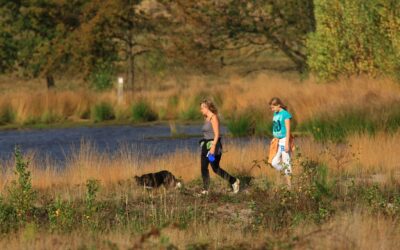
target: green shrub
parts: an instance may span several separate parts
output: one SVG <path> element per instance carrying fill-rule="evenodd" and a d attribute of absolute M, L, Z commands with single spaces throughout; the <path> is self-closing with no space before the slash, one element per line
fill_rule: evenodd
<path fill-rule="evenodd" d="M 263 120 L 257 120 L 255 126 L 255 132 L 254 130 L 255 135 L 262 136 L 267 136 L 271 137 L 272 135 L 272 121 L 266 122 Z"/>
<path fill-rule="evenodd" d="M 46 112 L 42 114 L 41 119 L 40 119 L 42 123 L 49 124 L 57 122 L 62 120 L 62 118 L 58 115 L 51 111 L 46 111 Z"/>
<path fill-rule="evenodd" d="M 396 106 L 398 107 L 393 107 L 392 111 L 390 113 L 387 118 L 384 122 L 385 128 L 384 126 L 384 130 L 389 131 L 387 132 L 393 133 L 397 131 L 400 126 L 400 106 Z"/>
<path fill-rule="evenodd" d="M 32 125 L 37 124 L 41 122 L 41 118 L 36 116 L 29 116 L 23 121 L 23 125 Z"/>
<path fill-rule="evenodd" d="M 2 198 L 0 196 L 0 232 L 1 234 L 8 233 L 13 230 L 16 230 L 18 227 L 18 218 L 16 209 L 11 205 L 4 203 Z"/>
<path fill-rule="evenodd" d="M 49 217 L 50 229 L 51 231 L 66 232 L 70 232 L 73 228 L 74 227 L 76 222 L 75 219 L 75 212 L 74 210 L 71 202 L 63 201 L 59 199 L 61 198 L 57 198 L 54 203 L 52 203 L 49 207 L 47 211 Z"/>
<path fill-rule="evenodd" d="M 377 125 L 368 114 L 362 111 L 351 111 L 336 116 L 324 117 L 318 117 L 304 123 L 300 126 L 300 130 L 310 132 L 316 140 L 320 141 L 324 141 L 343 142 L 348 135 L 356 133 L 362 134 L 366 133 L 373 136 L 377 130 Z"/>
<path fill-rule="evenodd" d="M 139 102 L 133 105 L 132 108 L 132 120 L 136 122 L 154 121 L 158 119 L 157 114 L 156 114 L 148 103 L 144 101 L 139 101 Z"/>
<path fill-rule="evenodd" d="M 6 105 L 0 112 L 0 125 L 2 125 L 12 123 L 15 121 L 15 114 L 11 106 L 10 105 Z"/>
<path fill-rule="evenodd" d="M 272 120 L 271 113 L 269 113 L 265 110 L 257 106 L 254 107 L 249 107 L 245 110 L 240 113 L 236 114 L 233 116 L 228 117 L 228 121 L 227 126 L 230 133 L 234 136 L 245 136 L 249 135 L 266 136 L 272 136 Z"/>
<path fill-rule="evenodd" d="M 384 75 L 399 76 L 400 60 L 400 26 L 398 21 L 398 13 L 392 11 L 395 9 L 400 9 L 400 2 L 388 0 L 315 0 L 315 9 L 316 31 L 310 34 L 307 43 L 308 55 L 307 62 L 310 69 L 313 72 L 321 79 L 326 80 L 332 80 L 342 75 L 346 76 L 350 75 L 367 74 L 371 76 Z"/>
<path fill-rule="evenodd" d="M 254 133 L 254 128 L 253 124 L 252 119 L 249 115 L 239 115 L 237 116 L 232 118 L 228 120 L 227 127 L 229 131 L 233 136 L 237 137 L 250 135 Z"/>
<path fill-rule="evenodd" d="M 97 104 L 93 107 L 91 113 L 93 122 L 99 122 L 109 120 L 111 120 L 115 118 L 114 110 L 110 103 L 104 102 L 100 102 L 102 103 Z"/>
<path fill-rule="evenodd" d="M 98 180 L 90 179 L 86 182 L 85 208 L 83 221 L 86 226 L 88 226 L 93 230 L 97 229 L 99 224 L 99 219 L 97 215 L 96 215 L 98 211 L 98 204 L 96 200 L 97 194 L 99 190 L 100 186 L 100 184 Z"/>
<path fill-rule="evenodd" d="M 392 188 L 394 187 L 381 187 L 376 183 L 372 185 L 361 185 L 353 187 L 353 192 L 352 196 L 354 196 L 353 200 L 359 199 L 358 202 L 362 201 L 366 203 L 371 211 L 371 212 L 386 215 L 391 217 L 391 218 L 400 216 L 400 195 L 398 187 Z"/>
<path fill-rule="evenodd" d="M 28 171 L 28 162 L 23 159 L 20 149 L 17 146 L 14 153 L 15 157 L 15 173 L 17 177 L 17 181 L 13 181 L 8 189 L 9 195 L 10 204 L 15 208 L 18 218 L 22 224 L 25 222 L 32 216 L 33 204 L 36 199 L 36 193 L 32 188 L 30 171 Z"/>
<path fill-rule="evenodd" d="M 324 165 L 314 161 L 304 160 L 299 162 L 303 169 L 299 174 L 293 176 L 293 185 L 290 191 L 284 185 L 273 193 L 264 198 L 256 196 L 254 198 L 255 203 L 251 205 L 256 214 L 264 214 L 268 216 L 254 217 L 254 223 L 260 226 L 265 225 L 273 230 L 280 230 L 284 228 L 295 226 L 307 220 L 319 223 L 326 221 L 334 212 L 333 202 L 335 198 L 332 191 L 335 182 L 329 182 L 327 178 L 328 168 Z M 265 202 L 266 198 L 271 202 Z M 261 206 L 257 204 L 263 204 Z M 259 192 L 264 192 L 260 190 Z"/>
<path fill-rule="evenodd" d="M 110 67 L 111 63 L 100 63 L 95 69 L 92 73 L 89 78 L 91 83 L 92 88 L 93 88 L 100 91 L 110 89 L 113 85 L 114 71 L 112 67 Z"/>
<path fill-rule="evenodd" d="M 90 119 L 91 113 L 91 111 L 88 107 L 88 109 L 83 110 L 78 113 L 80 114 L 78 114 L 80 119 Z"/>
<path fill-rule="evenodd" d="M 306 121 L 299 126 L 300 131 L 311 133 L 316 140 L 321 141 L 343 142 L 346 138 L 348 136 L 352 134 L 362 134 L 373 135 L 379 131 L 384 131 L 392 133 L 397 131 L 400 126 L 400 107 L 397 105 L 392 105 L 389 107 L 378 107 L 372 110 L 348 110 L 341 113 L 336 113 L 323 116 L 318 116 L 308 121 Z"/>
<path fill-rule="evenodd" d="M 190 106 L 189 105 L 188 109 L 180 113 L 179 118 L 186 121 L 195 121 L 200 120 L 202 119 L 202 115 L 200 111 L 199 110 L 199 105 L 194 105 L 194 104 Z"/>

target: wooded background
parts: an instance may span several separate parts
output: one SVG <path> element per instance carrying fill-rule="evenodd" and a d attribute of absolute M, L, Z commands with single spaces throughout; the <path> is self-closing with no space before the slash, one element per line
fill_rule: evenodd
<path fill-rule="evenodd" d="M 359 75 L 400 77 L 400 1 L 396 0 L 242 0 L 202 0 L 196 1 L 176 0 L 0 0 L 0 73 L 25 78 L 45 78 L 50 86 L 54 83 L 54 78 L 73 76 L 93 85 L 99 89 L 108 88 L 118 74 L 126 77 L 128 85 L 133 88 L 138 76 L 161 77 L 166 74 L 172 75 L 178 72 L 216 73 L 229 65 L 242 65 L 248 62 L 256 62 L 251 70 L 264 69 L 269 67 L 258 60 L 260 56 L 267 60 L 282 57 L 288 60 L 286 65 L 302 74 L 311 73 L 321 80 L 333 80 L 341 76 Z"/>

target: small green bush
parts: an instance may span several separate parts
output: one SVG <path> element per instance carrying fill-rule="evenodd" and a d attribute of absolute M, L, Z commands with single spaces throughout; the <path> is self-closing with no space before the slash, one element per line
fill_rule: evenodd
<path fill-rule="evenodd" d="M 57 122 L 62 120 L 62 118 L 58 115 L 51 111 L 46 111 L 46 112 L 42 114 L 41 118 L 41 122 L 47 124 L 49 124 Z"/>
<path fill-rule="evenodd" d="M 366 74 L 371 76 L 386 75 L 398 77 L 400 64 L 400 46 L 398 46 L 400 40 L 399 29 L 399 25 L 394 20 L 399 16 L 392 10 L 400 8 L 400 1 L 374 0 L 365 1 L 361 0 L 342 1 L 334 0 L 317 0 L 313 2 L 315 7 L 316 31 L 310 33 L 307 42 L 308 57 L 307 62 L 310 69 L 319 78 L 323 80 L 332 80 L 336 79 L 340 76 L 345 76 L 362 74 Z"/>
<path fill-rule="evenodd" d="M 85 225 L 89 227 L 93 230 L 97 229 L 99 224 L 99 218 L 95 215 L 98 211 L 98 204 L 96 200 L 97 194 L 99 190 L 100 186 L 100 184 L 98 180 L 90 179 L 86 182 L 86 190 L 85 205 L 85 209 L 83 217 L 83 221 Z"/>
<path fill-rule="evenodd" d="M 15 121 L 15 114 L 11 106 L 10 105 L 6 105 L 0 112 L 0 125 L 2 125 L 12 123 Z"/>
<path fill-rule="evenodd" d="M 194 121 L 201 120 L 202 116 L 202 115 L 199 110 L 199 105 L 192 105 L 188 107 L 188 109 L 180 113 L 179 118 L 186 121 Z"/>
<path fill-rule="evenodd" d="M 360 111 L 353 111 L 335 116 L 327 117 L 318 117 L 304 123 L 300 126 L 300 130 L 310 132 L 316 140 L 320 141 L 324 141 L 343 142 L 348 135 L 356 133 L 363 134 L 365 133 L 371 135 L 375 134 L 378 128 L 376 123 L 364 112 Z"/>
<path fill-rule="evenodd" d="M 30 171 L 28 171 L 28 162 L 23 159 L 20 149 L 17 146 L 14 153 L 15 157 L 15 173 L 18 178 L 17 181 L 13 181 L 8 189 L 9 195 L 10 204 L 15 208 L 20 222 L 23 223 L 27 221 L 31 217 L 33 208 L 33 204 L 36 199 L 36 192 L 32 189 L 31 176 Z"/>
<path fill-rule="evenodd" d="M 0 232 L 1 234 L 8 233 L 13 230 L 16 230 L 18 225 L 18 218 L 16 209 L 11 205 L 5 203 L 1 197 L 0 198 Z"/>
<path fill-rule="evenodd" d="M 91 111 L 88 107 L 88 109 L 83 110 L 78 113 L 79 118 L 82 119 L 90 119 L 91 115 Z"/>
<path fill-rule="evenodd" d="M 263 136 L 272 136 L 272 121 L 271 114 L 267 112 L 264 109 L 257 106 L 252 106 L 254 107 L 249 107 L 245 110 L 228 118 L 228 123 L 227 125 L 228 129 L 233 136 L 246 136 L 250 135 Z"/>
<path fill-rule="evenodd" d="M 155 113 L 151 107 L 147 102 L 143 101 L 139 101 L 139 102 L 133 105 L 132 108 L 132 120 L 136 122 L 140 122 L 153 121 L 157 120 L 158 116 L 157 117 L 157 113 Z"/>
<path fill-rule="evenodd" d="M 387 132 L 393 133 L 397 131 L 400 126 L 400 106 L 396 106 L 398 107 L 394 107 L 392 111 L 388 116 L 388 118 L 384 121 L 385 126 L 384 130 L 389 131 Z"/>
<path fill-rule="evenodd" d="M 71 232 L 74 227 L 76 222 L 75 219 L 75 211 L 73 208 L 72 203 L 67 201 L 63 201 L 59 198 L 57 198 L 54 203 L 53 203 L 48 207 L 47 211 L 49 219 L 50 226 L 50 230 L 52 231 L 63 232 Z"/>
<path fill-rule="evenodd" d="M 379 131 L 383 131 L 391 133 L 396 132 L 400 126 L 400 106 L 395 104 L 388 107 L 378 107 L 372 110 L 348 110 L 342 113 L 337 113 L 316 117 L 308 121 L 306 121 L 299 126 L 299 131 L 308 132 L 318 141 L 324 141 L 343 142 L 350 134 L 362 134 L 373 135 Z"/>
<path fill-rule="evenodd" d="M 114 110 L 110 103 L 105 102 L 101 102 L 93 107 L 91 113 L 93 122 L 99 122 L 109 120 L 111 120 L 115 118 Z"/>
<path fill-rule="evenodd" d="M 257 120 L 255 126 L 255 135 L 260 136 L 267 136 L 271 137 L 272 135 L 272 121 L 266 122 L 263 120 Z"/>
<path fill-rule="evenodd" d="M 235 137 L 246 136 L 250 135 L 254 133 L 254 127 L 250 115 L 239 115 L 237 116 L 232 118 L 228 120 L 227 127 L 230 133 Z"/>
<path fill-rule="evenodd" d="M 32 125 L 37 124 L 41 122 L 41 118 L 36 116 L 31 116 L 27 117 L 23 122 L 23 125 Z"/>
<path fill-rule="evenodd" d="M 113 85 L 114 72 L 112 67 L 110 67 L 111 63 L 100 63 L 89 77 L 92 88 L 96 90 L 102 91 L 105 90 L 110 89 Z"/>

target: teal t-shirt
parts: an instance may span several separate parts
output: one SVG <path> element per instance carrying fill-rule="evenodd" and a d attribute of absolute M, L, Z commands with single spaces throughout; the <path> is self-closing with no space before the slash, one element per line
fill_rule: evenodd
<path fill-rule="evenodd" d="M 290 119 L 292 118 L 291 114 L 285 110 L 283 108 L 282 110 L 278 112 L 274 112 L 273 119 L 273 136 L 280 139 L 286 137 L 286 131 L 285 120 Z"/>

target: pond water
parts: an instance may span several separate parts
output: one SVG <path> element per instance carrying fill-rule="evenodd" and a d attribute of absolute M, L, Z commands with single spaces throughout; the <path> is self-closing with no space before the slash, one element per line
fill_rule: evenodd
<path fill-rule="evenodd" d="M 143 159 L 139 160 L 146 160 L 150 156 L 159 156 L 172 153 L 179 150 L 199 151 L 198 142 L 201 137 L 201 125 L 186 125 L 178 126 L 178 132 L 186 136 L 182 138 L 175 138 L 171 137 L 170 127 L 165 125 L 131 126 L 126 125 L 122 126 L 88 127 L 49 129 L 14 130 L 10 131 L 0 131 L 0 161 L 4 162 L 13 157 L 13 151 L 17 144 L 24 153 L 34 152 L 35 160 L 42 160 L 49 159 L 61 168 L 65 165 L 66 159 L 69 159 L 74 152 L 79 151 L 83 141 L 91 144 L 98 152 L 112 154 L 124 147 L 136 152 L 143 155 Z M 224 142 L 246 143 L 251 139 L 247 138 L 235 139 L 229 138 L 223 138 Z M 221 133 L 226 134 L 226 128 L 222 126 Z"/>

